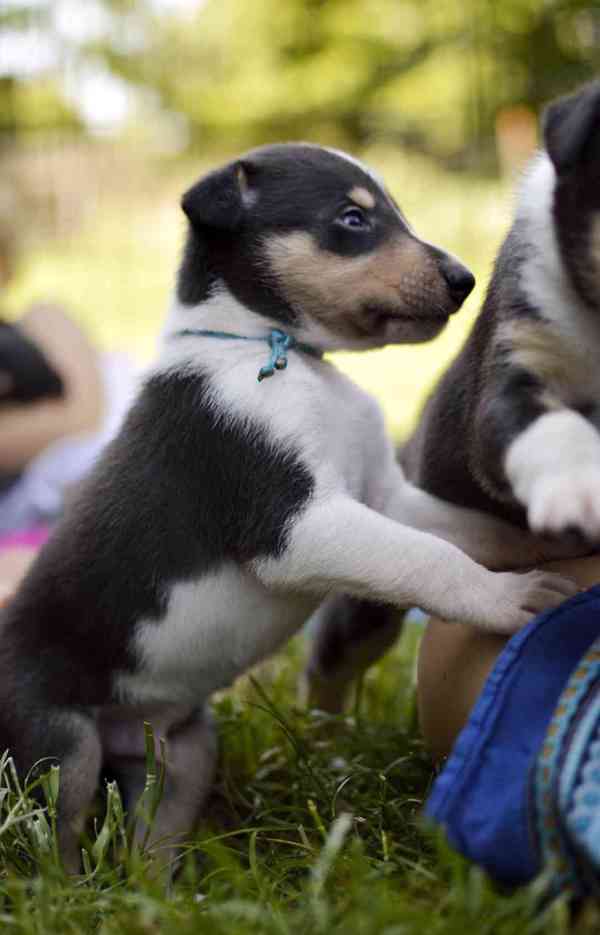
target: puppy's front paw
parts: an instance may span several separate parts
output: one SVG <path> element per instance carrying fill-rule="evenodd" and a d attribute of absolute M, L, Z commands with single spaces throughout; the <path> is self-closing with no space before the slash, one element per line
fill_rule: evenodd
<path fill-rule="evenodd" d="M 525 574 L 505 573 L 493 575 L 493 588 L 496 598 L 485 621 L 481 621 L 480 626 L 498 633 L 514 633 L 528 623 L 533 616 L 545 610 L 555 608 L 578 592 L 578 587 L 572 580 L 557 574 L 535 570 Z M 490 602 L 495 596 L 490 594 Z"/>
<path fill-rule="evenodd" d="M 588 543 L 593 544 L 600 542 L 600 469 L 596 466 L 584 466 L 574 471 L 540 478 L 531 491 L 528 506 L 528 521 L 532 531 L 540 535 L 556 537 L 574 532 Z"/>

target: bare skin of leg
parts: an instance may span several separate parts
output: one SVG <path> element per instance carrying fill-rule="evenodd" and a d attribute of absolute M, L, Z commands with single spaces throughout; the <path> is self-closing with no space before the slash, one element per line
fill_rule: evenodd
<path fill-rule="evenodd" d="M 63 378 L 65 389 L 64 397 L 27 404 L 4 404 L 0 411 L 0 469 L 9 472 L 19 470 L 48 445 L 64 436 L 91 433 L 99 426 L 103 412 L 103 388 L 96 350 L 76 322 L 57 306 L 46 304 L 36 304 L 30 308 L 18 323 L 23 332 L 36 343 Z"/>
<path fill-rule="evenodd" d="M 0 410 L 0 471 L 19 471 L 49 444 L 64 436 L 92 432 L 99 426 L 103 411 L 103 388 L 96 350 L 78 324 L 58 306 L 45 303 L 39 303 L 31 306 L 18 322 L 23 332 L 38 345 L 63 378 L 65 389 L 64 397 L 28 404 L 3 404 Z M 35 555 L 35 550 L 27 547 L 15 547 L 0 552 L 0 606 L 10 597 Z"/>
<path fill-rule="evenodd" d="M 427 745 L 434 759 L 439 762 L 448 756 L 459 733 L 465 724 L 497 657 L 507 642 L 507 637 L 481 631 L 466 625 L 448 623 L 438 618 L 432 618 L 427 627 L 421 644 L 418 662 L 418 702 L 420 726 Z M 553 562 L 544 566 L 574 579 L 583 590 L 600 582 L 600 555 L 586 558 Z"/>
<path fill-rule="evenodd" d="M 12 594 L 34 558 L 37 550 L 29 547 L 15 547 L 0 551 L 0 608 Z"/>

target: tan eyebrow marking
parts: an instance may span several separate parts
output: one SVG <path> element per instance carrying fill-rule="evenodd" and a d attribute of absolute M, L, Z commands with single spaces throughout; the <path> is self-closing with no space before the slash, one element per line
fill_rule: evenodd
<path fill-rule="evenodd" d="M 365 188 L 356 186 L 348 193 L 348 197 L 358 205 L 366 210 L 375 208 L 375 197 Z"/>

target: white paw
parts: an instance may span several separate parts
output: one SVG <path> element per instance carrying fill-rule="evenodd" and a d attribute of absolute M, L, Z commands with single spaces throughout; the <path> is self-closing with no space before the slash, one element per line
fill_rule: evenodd
<path fill-rule="evenodd" d="M 492 578 L 489 610 L 484 619 L 480 618 L 478 626 L 500 633 L 514 633 L 530 621 L 535 615 L 545 610 L 555 608 L 579 591 L 574 581 L 557 574 L 535 570 L 524 574 L 508 573 L 494 574 Z"/>
<path fill-rule="evenodd" d="M 532 532 L 547 536 L 559 536 L 565 533 L 576 532 L 590 543 L 600 542 L 600 469 L 596 466 L 585 466 L 571 471 L 540 478 L 531 491 L 528 502 L 528 521 Z"/>

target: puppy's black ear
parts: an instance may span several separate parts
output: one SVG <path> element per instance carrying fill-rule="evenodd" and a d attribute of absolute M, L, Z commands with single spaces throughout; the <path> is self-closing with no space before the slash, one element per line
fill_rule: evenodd
<path fill-rule="evenodd" d="M 245 213 L 254 200 L 254 193 L 250 186 L 248 177 L 249 167 L 240 160 L 210 173 L 189 189 L 182 197 L 181 205 L 191 224 L 195 228 L 210 227 L 233 231 L 240 225 Z"/>
<path fill-rule="evenodd" d="M 574 167 L 582 155 L 585 146 L 594 131 L 600 131 L 600 82 L 594 82 L 572 95 L 561 98 L 549 105 L 543 116 L 543 131 L 546 148 L 558 174 L 564 174 Z"/>

